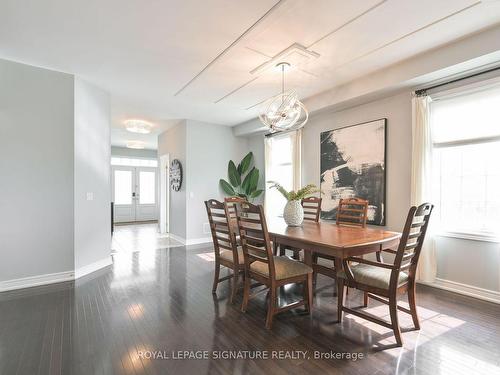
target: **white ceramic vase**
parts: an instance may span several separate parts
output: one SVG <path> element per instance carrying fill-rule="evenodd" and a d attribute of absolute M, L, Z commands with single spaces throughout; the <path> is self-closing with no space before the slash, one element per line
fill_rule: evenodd
<path fill-rule="evenodd" d="M 293 201 L 288 201 L 284 208 L 283 216 L 285 221 L 288 226 L 301 226 L 303 222 L 304 217 L 304 213 L 303 208 L 299 200 L 291 200 Z"/>

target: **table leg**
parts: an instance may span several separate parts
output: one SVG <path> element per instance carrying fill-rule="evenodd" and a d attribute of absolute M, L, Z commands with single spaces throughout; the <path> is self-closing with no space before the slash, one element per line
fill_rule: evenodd
<path fill-rule="evenodd" d="M 337 277 L 336 284 L 337 282 L 337 309 L 338 307 L 337 316 L 337 320 L 339 324 L 342 320 L 343 303 L 344 295 L 344 279 L 342 278 Z M 340 272 L 343 268 L 343 264 L 341 259 L 339 258 L 335 258 L 335 263 L 336 273 Z"/>
<path fill-rule="evenodd" d="M 304 263 L 309 266 L 312 267 L 312 252 L 308 250 L 304 250 Z"/>

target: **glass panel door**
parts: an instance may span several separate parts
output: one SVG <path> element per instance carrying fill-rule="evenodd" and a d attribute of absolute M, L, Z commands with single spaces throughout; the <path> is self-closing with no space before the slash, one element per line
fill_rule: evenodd
<path fill-rule="evenodd" d="M 137 183 L 136 212 L 136 220 L 141 221 L 156 220 L 158 217 L 157 192 L 157 168 L 141 167 L 136 167 Z"/>
<path fill-rule="evenodd" d="M 136 214 L 135 203 L 135 168 L 131 167 L 113 167 L 112 172 L 113 173 L 112 178 L 113 180 L 112 189 L 114 205 L 114 218 L 115 222 L 130 222 L 135 221 Z"/>

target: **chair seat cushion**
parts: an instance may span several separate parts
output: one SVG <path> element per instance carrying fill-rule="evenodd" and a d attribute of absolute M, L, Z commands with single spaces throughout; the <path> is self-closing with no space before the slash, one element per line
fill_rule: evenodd
<path fill-rule="evenodd" d="M 225 260 L 232 262 L 233 262 L 233 252 L 229 250 L 222 250 L 220 253 L 220 257 Z M 243 265 L 244 263 L 244 258 L 243 251 L 241 246 L 238 246 L 237 250 L 238 252 L 238 261 L 240 265 Z"/>
<path fill-rule="evenodd" d="M 388 289 L 392 270 L 371 265 L 360 263 L 359 264 L 351 266 L 352 274 L 353 272 L 354 280 L 358 283 L 363 284 L 382 289 Z M 403 272 L 399 272 L 398 286 L 402 285 L 408 281 L 408 275 Z M 344 270 L 337 273 L 337 276 L 346 279 L 346 275 Z"/>
<path fill-rule="evenodd" d="M 279 280 L 295 277 L 295 276 L 306 275 L 313 272 L 312 268 L 301 262 L 290 259 L 287 257 L 273 256 L 274 262 L 276 279 Z M 266 277 L 269 277 L 269 269 L 268 264 L 260 261 L 254 261 L 250 266 L 250 270 L 260 274 Z"/>

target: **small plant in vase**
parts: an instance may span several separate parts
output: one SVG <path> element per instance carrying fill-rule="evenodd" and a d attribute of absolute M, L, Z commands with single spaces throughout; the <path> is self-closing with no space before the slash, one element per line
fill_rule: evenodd
<path fill-rule="evenodd" d="M 320 192 L 316 185 L 312 184 L 307 185 L 303 188 L 296 191 L 286 191 L 283 186 L 278 183 L 274 181 L 267 182 L 271 184 L 270 188 L 276 188 L 285 198 L 287 202 L 284 208 L 283 216 L 285 221 L 288 226 L 301 226 L 304 218 L 304 213 L 303 208 L 301 204 L 301 200 L 317 192 Z"/>

